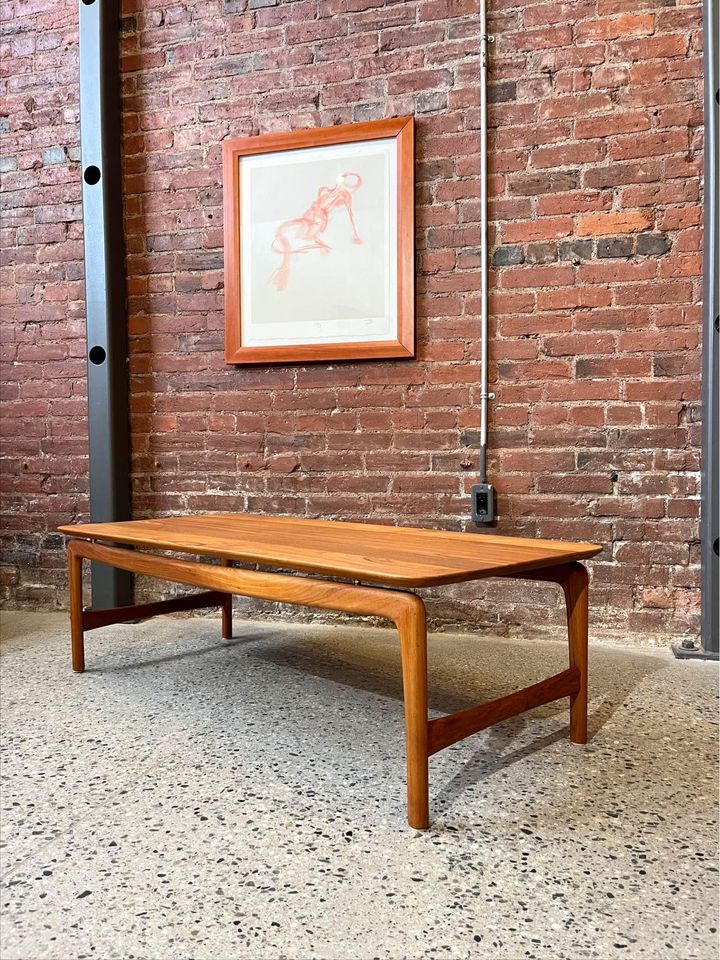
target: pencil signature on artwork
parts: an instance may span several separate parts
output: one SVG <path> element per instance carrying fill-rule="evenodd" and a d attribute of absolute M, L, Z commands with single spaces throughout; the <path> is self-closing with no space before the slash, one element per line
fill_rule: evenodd
<path fill-rule="evenodd" d="M 353 213 L 353 205 L 352 194 L 363 184 L 360 174 L 350 172 L 338 175 L 335 185 L 331 187 L 321 186 L 314 201 L 302 216 L 285 221 L 278 226 L 271 248 L 282 257 L 281 265 L 274 271 L 271 279 L 278 291 L 286 290 L 289 277 L 291 261 L 294 256 L 317 250 L 327 255 L 332 249 L 322 238 L 327 229 L 331 212 L 336 208 L 345 207 L 352 231 L 352 243 L 359 244 L 363 242 L 357 231 Z"/>

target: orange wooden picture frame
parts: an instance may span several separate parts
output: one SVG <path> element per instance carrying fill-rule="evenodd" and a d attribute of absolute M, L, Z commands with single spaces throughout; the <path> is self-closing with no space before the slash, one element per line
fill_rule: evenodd
<path fill-rule="evenodd" d="M 225 322 L 225 360 L 232 364 L 284 363 L 414 357 L 414 119 L 410 116 L 391 119 L 230 139 L 223 142 Z M 241 172 L 240 158 L 244 156 L 390 138 L 397 139 L 397 334 L 394 340 L 355 342 L 250 346 L 243 345 L 241 315 L 241 245 L 243 241 L 240 224 Z"/>

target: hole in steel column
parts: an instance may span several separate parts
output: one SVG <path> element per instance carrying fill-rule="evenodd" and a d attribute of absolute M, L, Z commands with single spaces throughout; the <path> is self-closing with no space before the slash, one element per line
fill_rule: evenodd
<path fill-rule="evenodd" d="M 102 364 L 106 358 L 106 351 L 102 346 L 96 345 L 91 348 L 88 355 L 90 362 L 96 365 Z"/>

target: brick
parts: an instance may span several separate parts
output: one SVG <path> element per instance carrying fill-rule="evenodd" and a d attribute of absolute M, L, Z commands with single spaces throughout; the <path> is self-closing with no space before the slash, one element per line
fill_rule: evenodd
<path fill-rule="evenodd" d="M 577 377 L 590 379 L 606 377 L 622 378 L 637 377 L 648 377 L 652 375 L 652 365 L 649 358 L 635 357 L 617 357 L 585 358 L 581 357 L 577 360 L 575 372 Z M 624 424 L 634 421 L 622 420 Z"/>
<path fill-rule="evenodd" d="M 612 203 L 612 194 L 608 191 L 601 193 L 593 191 L 582 191 L 578 190 L 569 193 L 551 194 L 539 198 L 537 206 L 537 213 L 541 217 L 564 214 L 574 214 L 592 211 L 610 210 Z"/>
<path fill-rule="evenodd" d="M 558 248 L 556 243 L 549 243 L 532 243 L 527 246 L 526 255 L 526 261 L 529 263 L 539 264 L 555 262 L 558 258 Z"/>
<path fill-rule="evenodd" d="M 509 243 L 527 242 L 531 241 L 553 239 L 569 236 L 572 232 L 572 220 L 568 217 L 547 217 L 528 220 L 519 220 L 508 223 L 504 226 L 504 239 Z"/>
<path fill-rule="evenodd" d="M 572 41 L 572 30 L 570 26 L 566 26 L 526 30 L 505 37 L 505 43 L 508 49 L 521 52 L 540 50 L 545 50 L 555 47 L 568 47 Z"/>
<path fill-rule="evenodd" d="M 531 154 L 531 163 L 533 167 L 541 169 L 570 166 L 586 163 L 599 162 L 605 155 L 606 148 L 604 141 L 589 143 L 573 143 L 550 147 L 539 148 Z"/>
<path fill-rule="evenodd" d="M 599 263 L 588 263 L 581 266 L 578 275 L 580 281 L 590 284 L 622 284 L 630 282 L 646 281 L 654 279 L 657 274 L 657 267 L 652 261 L 636 262 L 614 261 Z"/>
<path fill-rule="evenodd" d="M 690 204 L 678 209 L 672 209 L 662 212 L 659 218 L 658 226 L 662 230 L 677 230 L 700 224 L 702 220 L 702 211 L 700 206 L 696 204 Z"/>
<path fill-rule="evenodd" d="M 679 355 L 667 354 L 659 354 L 652 358 L 652 374 L 656 377 L 665 377 L 680 378 L 688 376 L 699 375 L 701 367 L 699 357 L 694 353 L 684 353 Z"/>
<path fill-rule="evenodd" d="M 574 453 L 564 451 L 553 453 L 514 451 L 504 454 L 501 458 L 502 468 L 510 472 L 519 471 L 556 473 L 571 472 L 575 469 Z"/>
<path fill-rule="evenodd" d="M 628 84 L 630 77 L 630 72 L 626 66 L 618 66 L 613 64 L 608 66 L 598 66 L 592 72 L 592 87 L 599 89 L 618 89 Z"/>
<path fill-rule="evenodd" d="M 572 281 L 573 277 L 573 268 L 569 265 L 558 265 L 556 266 L 521 266 L 508 268 L 503 272 L 502 279 L 503 286 L 507 288 L 526 288 L 562 286 Z"/>
<path fill-rule="evenodd" d="M 550 120 L 567 117 L 573 117 L 612 109 L 612 101 L 609 95 L 604 93 L 590 93 L 590 94 L 567 97 L 555 97 L 540 104 L 539 114 L 541 119 Z"/>
<path fill-rule="evenodd" d="M 593 40 L 613 40 L 621 37 L 642 36 L 649 36 L 654 32 L 655 20 L 652 14 L 645 14 L 633 15 L 627 14 L 613 18 L 600 18 L 588 20 L 579 24 L 576 35 L 578 42 L 587 42 Z"/>
<path fill-rule="evenodd" d="M 576 286 L 571 287 L 539 292 L 537 296 L 537 307 L 538 311 L 579 310 L 607 306 L 611 303 L 612 295 L 609 290 L 595 289 Z"/>
<path fill-rule="evenodd" d="M 61 146 L 56 147 L 51 147 L 42 151 L 42 161 L 45 166 L 59 164 L 63 164 L 67 162 L 68 156 L 65 148 Z"/>
<path fill-rule="evenodd" d="M 613 353 L 615 341 L 611 334 L 575 334 L 560 337 L 549 337 L 544 339 L 544 349 L 548 355 L 557 356 L 571 356 Z"/>
<path fill-rule="evenodd" d="M 420 70 L 405 73 L 399 76 L 390 78 L 388 82 L 387 91 L 390 96 L 405 93 L 413 93 L 424 90 L 435 90 L 439 87 L 444 87 L 449 84 L 451 77 L 450 72 L 445 70 Z"/>
<path fill-rule="evenodd" d="M 702 234 L 700 230 L 695 229 L 689 230 L 680 230 L 675 233 L 675 240 L 670 242 L 674 247 L 675 251 L 679 253 L 684 252 L 696 252 L 700 250 L 702 245 Z"/>
<path fill-rule="evenodd" d="M 626 134 L 648 130 L 651 126 L 650 118 L 646 111 L 623 110 L 601 118 L 577 118 L 574 127 L 575 136 L 580 139 L 605 138 L 619 134 Z"/>
<path fill-rule="evenodd" d="M 634 40 L 622 41 L 617 44 L 618 55 L 624 60 L 633 61 L 663 59 L 675 57 L 683 57 L 688 53 L 689 40 L 686 34 L 671 35 L 652 37 Z"/>
<path fill-rule="evenodd" d="M 603 379 L 586 381 L 580 380 L 550 383 L 543 387 L 543 399 L 547 401 L 573 403 L 590 400 L 618 400 L 620 391 L 617 383 Z"/>
<path fill-rule="evenodd" d="M 681 304 L 692 298 L 692 285 L 688 283 L 670 282 L 657 282 L 647 285 L 626 285 L 618 288 L 616 294 L 616 301 L 619 305 L 640 304 L 663 304 L 672 303 Z"/>
<path fill-rule="evenodd" d="M 610 143 L 609 150 L 610 159 L 618 161 L 651 156 L 676 154 L 688 149 L 688 135 L 686 131 L 666 131 L 652 134 L 619 136 Z"/>
<path fill-rule="evenodd" d="M 488 103 L 503 103 L 513 101 L 517 99 L 517 85 L 515 81 L 509 80 L 497 82 L 488 82 Z"/>
<path fill-rule="evenodd" d="M 698 255 L 688 255 L 686 256 L 676 256 L 664 258 L 659 267 L 659 274 L 661 278 L 676 277 L 698 277 L 702 276 L 702 258 Z"/>
<path fill-rule="evenodd" d="M 627 236 L 621 236 L 617 237 L 603 237 L 597 241 L 597 256 L 600 258 L 627 258 L 633 255 L 635 244 L 634 238 Z"/>
<path fill-rule="evenodd" d="M 583 176 L 583 184 L 585 188 L 602 190 L 624 184 L 656 182 L 662 179 L 663 173 L 662 160 L 638 162 L 614 163 L 606 167 L 600 167 L 587 170 Z"/>
<path fill-rule="evenodd" d="M 630 234 L 639 232 L 651 226 L 652 222 L 652 214 L 644 210 L 630 210 L 619 212 L 588 214 L 580 217 L 577 230 L 579 235 L 592 236 L 604 236 L 625 233 Z"/>
<path fill-rule="evenodd" d="M 686 181 L 671 181 L 666 183 L 642 185 L 624 188 L 619 195 L 619 199 L 622 206 L 632 207 L 665 206 L 678 203 L 697 200 L 699 195 L 699 187 L 697 183 Z"/>
<path fill-rule="evenodd" d="M 639 352 L 646 352 L 681 351 L 695 348 L 698 343 L 698 334 L 697 330 L 673 331 L 645 331 L 622 334 L 618 340 L 618 347 L 620 351 L 632 353 Z"/>
<path fill-rule="evenodd" d="M 534 196 L 542 194 L 562 192 L 576 188 L 579 183 L 579 175 L 577 171 L 569 171 L 534 175 L 524 175 L 513 178 L 510 184 L 510 194 L 524 196 Z"/>
<path fill-rule="evenodd" d="M 524 262 L 524 255 L 522 246 L 506 246 L 497 248 L 494 252 L 492 260 L 494 266 L 505 266 L 509 265 L 520 264 Z"/>
<path fill-rule="evenodd" d="M 645 256 L 658 257 L 663 255 L 671 249 L 672 243 L 669 237 L 664 234 L 643 234 L 637 238 L 637 252 L 638 256 Z"/>
<path fill-rule="evenodd" d="M 578 264 L 584 260 L 591 259 L 593 252 L 593 246 L 592 241 L 586 240 L 571 240 L 569 241 L 562 241 L 559 245 L 559 258 L 562 260 L 568 260 Z"/>

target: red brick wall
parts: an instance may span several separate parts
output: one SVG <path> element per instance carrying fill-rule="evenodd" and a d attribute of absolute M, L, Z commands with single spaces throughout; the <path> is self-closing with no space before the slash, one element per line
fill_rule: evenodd
<path fill-rule="evenodd" d="M 279 0 L 184 0 L 178 3 L 126 0 L 123 12 L 124 161 L 131 345 L 134 507 L 137 517 L 170 511 L 247 510 L 465 527 L 478 456 L 478 20 L 475 0 Z M 592 568 L 597 628 L 655 635 L 696 631 L 698 615 L 698 508 L 701 102 L 700 3 L 665 0 L 579 0 L 543 3 L 492 0 L 490 180 L 493 256 L 491 311 L 493 403 L 489 471 L 498 491 L 501 533 L 596 540 L 608 546 Z M 409 113 L 417 118 L 417 361 L 263 368 L 228 367 L 223 361 L 222 232 L 220 142 L 226 137 Z M 63 558 L 54 526 L 86 512 L 82 272 L 77 117 L 76 0 L 17 0 L 9 4 L 2 62 L 8 75 L 4 239 L 5 463 L 6 595 L 13 604 L 63 603 Z M 546 623 L 542 591 L 486 584 L 442 593 L 432 611 L 443 622 Z"/>

